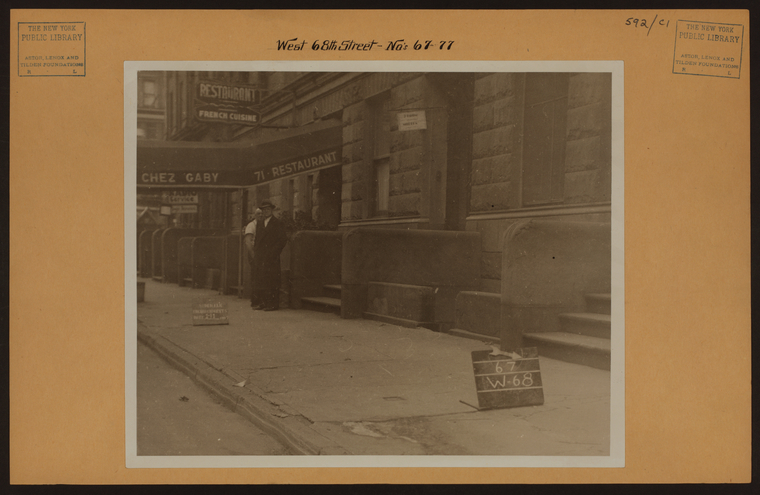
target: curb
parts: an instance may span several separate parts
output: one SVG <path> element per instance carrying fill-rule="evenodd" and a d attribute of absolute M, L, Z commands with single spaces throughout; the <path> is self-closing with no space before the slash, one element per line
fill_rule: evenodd
<path fill-rule="evenodd" d="M 248 420 L 263 431 L 283 444 L 295 455 L 348 455 L 352 453 L 348 450 L 311 428 L 311 422 L 284 404 L 275 404 L 266 399 L 248 385 L 240 388 L 234 387 L 235 379 L 165 338 L 150 331 L 142 322 L 138 322 L 137 339 L 157 353 L 173 366 L 184 373 L 216 398 L 220 400 L 224 406 Z"/>

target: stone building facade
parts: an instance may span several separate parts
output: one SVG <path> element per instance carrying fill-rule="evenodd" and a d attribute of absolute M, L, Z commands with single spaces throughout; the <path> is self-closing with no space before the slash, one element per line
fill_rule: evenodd
<path fill-rule="evenodd" d="M 609 221 L 611 213 L 611 75 L 607 73 L 433 73 L 393 72 L 359 73 L 272 72 L 202 73 L 185 72 L 167 74 L 167 139 L 234 143 L 272 140 L 330 122 L 342 128 L 342 156 L 340 165 L 248 187 L 243 191 L 205 193 L 195 226 L 209 228 L 225 226 L 233 233 L 239 230 L 263 198 L 271 200 L 288 216 L 300 210 L 315 221 L 340 230 L 363 227 L 481 232 L 481 291 L 495 293 L 500 291 L 503 234 L 513 223 L 529 217 L 572 221 Z M 245 126 L 201 123 L 193 121 L 193 87 L 200 78 L 252 85 L 262 90 L 260 126 Z M 413 113 L 418 120 L 424 117 L 424 129 L 400 129 L 398 114 Z"/>

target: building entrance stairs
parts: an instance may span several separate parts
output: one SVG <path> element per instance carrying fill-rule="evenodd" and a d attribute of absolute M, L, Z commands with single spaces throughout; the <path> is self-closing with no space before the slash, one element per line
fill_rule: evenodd
<path fill-rule="evenodd" d="M 610 304 L 611 294 L 585 294 L 587 312 L 579 313 L 565 313 L 559 315 L 560 323 L 560 332 L 532 332 L 523 334 L 523 347 L 537 346 L 540 355 L 578 364 L 586 365 L 605 370 L 610 370 L 611 341 L 610 337 L 611 327 Z"/>
<path fill-rule="evenodd" d="M 341 285 L 337 284 L 327 284 L 322 287 L 323 296 L 316 296 L 300 297 L 301 303 L 303 309 L 340 314 L 341 310 Z"/>

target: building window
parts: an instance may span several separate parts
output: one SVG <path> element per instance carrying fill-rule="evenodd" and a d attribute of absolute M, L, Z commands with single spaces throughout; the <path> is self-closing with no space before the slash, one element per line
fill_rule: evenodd
<path fill-rule="evenodd" d="M 185 91 L 185 86 L 184 81 L 179 81 L 179 87 L 178 92 L 180 100 L 180 116 L 181 120 L 180 121 L 183 126 L 186 122 L 187 118 L 187 95 Z"/>
<path fill-rule="evenodd" d="M 286 200 L 286 208 L 287 213 L 291 219 L 295 219 L 295 211 L 298 205 L 297 194 L 297 190 L 295 184 L 295 179 L 289 179 L 287 183 Z"/>
<path fill-rule="evenodd" d="M 558 203 L 563 202 L 564 186 L 564 170 L 569 73 L 527 73 L 525 84 L 524 140 L 523 149 L 522 196 L 524 206 Z"/>
<path fill-rule="evenodd" d="M 142 102 L 141 100 L 142 107 L 152 108 L 156 108 L 158 100 L 157 95 L 157 86 L 155 81 L 151 80 L 143 80 L 142 97 Z"/>
<path fill-rule="evenodd" d="M 137 137 L 140 138 L 154 140 L 161 138 L 161 128 L 160 130 L 161 123 L 153 122 L 138 122 Z"/>
<path fill-rule="evenodd" d="M 379 216 L 387 215 L 389 207 L 390 150 L 390 94 L 387 93 L 371 103 L 372 135 L 372 159 L 374 202 L 374 215 Z"/>
<path fill-rule="evenodd" d="M 311 174 L 306 177 L 306 188 L 304 196 L 305 200 L 304 209 L 306 211 L 311 215 L 313 207 L 313 201 L 314 185 L 315 175 Z"/>
<path fill-rule="evenodd" d="M 174 97 L 173 92 L 169 92 L 167 98 L 167 117 L 168 129 L 170 134 L 174 133 L 176 126 L 176 114 L 174 110 Z"/>

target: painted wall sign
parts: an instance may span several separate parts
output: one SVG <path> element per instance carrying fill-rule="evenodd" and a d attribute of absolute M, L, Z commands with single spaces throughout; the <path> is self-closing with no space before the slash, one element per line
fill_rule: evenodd
<path fill-rule="evenodd" d="M 228 304 L 224 302 L 207 301 L 209 302 L 195 303 L 192 306 L 193 325 L 216 325 L 229 324 L 228 311 Z"/>
<path fill-rule="evenodd" d="M 518 349 L 513 353 L 504 353 L 498 350 L 490 351 L 471 351 L 472 360 L 479 406 L 482 409 L 505 408 L 535 405 L 542 405 L 544 401 L 542 383 L 537 350 L 535 347 Z"/>
<path fill-rule="evenodd" d="M 417 111 L 400 112 L 397 114 L 398 124 L 398 131 L 408 131 L 413 130 L 426 129 L 426 115 L 424 110 L 419 110 Z"/>
<path fill-rule="evenodd" d="M 178 191 L 166 191 L 162 192 L 162 203 L 170 205 L 181 205 L 198 204 L 199 201 L 197 192 L 177 190 Z"/>

